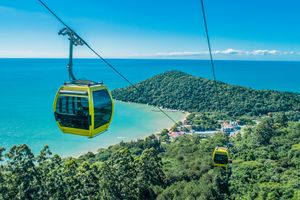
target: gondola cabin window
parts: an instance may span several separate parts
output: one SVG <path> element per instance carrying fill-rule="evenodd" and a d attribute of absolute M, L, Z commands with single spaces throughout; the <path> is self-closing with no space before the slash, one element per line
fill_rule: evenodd
<path fill-rule="evenodd" d="M 87 97 L 69 96 L 59 96 L 58 99 L 56 106 L 56 117 L 59 124 L 64 127 L 76 128 L 88 130 L 90 125 L 89 120 L 89 108 L 88 99 Z"/>
<path fill-rule="evenodd" d="M 214 160 L 215 163 L 222 164 L 228 164 L 228 155 L 226 154 L 216 154 Z"/>
<path fill-rule="evenodd" d="M 107 90 L 100 90 L 98 91 L 94 91 L 93 94 L 94 112 L 94 129 L 95 129 L 102 126 L 106 124 L 110 121 L 112 113 L 112 101 L 110 96 Z"/>

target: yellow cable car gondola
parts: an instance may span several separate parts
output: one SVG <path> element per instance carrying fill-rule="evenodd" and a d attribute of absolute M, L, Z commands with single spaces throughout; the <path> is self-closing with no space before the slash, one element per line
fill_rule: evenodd
<path fill-rule="evenodd" d="M 91 81 L 80 81 L 64 84 L 66 85 L 61 86 L 56 95 L 54 103 L 54 108 L 55 118 L 58 126 L 62 132 L 67 133 L 75 134 L 84 136 L 93 137 L 107 130 L 111 122 L 114 109 L 114 107 L 111 94 L 105 85 L 99 83 L 95 83 Z"/>
<path fill-rule="evenodd" d="M 227 168 L 228 164 L 229 162 L 230 164 L 229 153 L 229 152 L 227 148 L 225 147 L 216 147 L 213 152 L 213 155 L 212 155 L 214 166 L 219 167 L 223 167 Z"/>
<path fill-rule="evenodd" d="M 74 75 L 72 70 L 73 64 L 73 45 L 82 45 L 86 43 L 74 32 L 68 28 L 64 28 L 58 34 L 69 36 L 70 46 L 68 70 L 70 79 L 70 82 L 66 83 L 60 87 L 55 97 L 54 104 L 54 113 L 57 124 L 61 131 L 65 133 L 80 135 L 84 136 L 93 137 L 107 130 L 111 122 L 114 110 L 114 106 L 112 96 L 109 90 L 103 83 L 99 83 L 87 80 L 77 80 Z"/>

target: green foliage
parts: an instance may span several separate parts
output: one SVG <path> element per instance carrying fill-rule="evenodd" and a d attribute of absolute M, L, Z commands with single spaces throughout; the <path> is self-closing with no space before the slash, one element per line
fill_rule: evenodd
<path fill-rule="evenodd" d="M 138 195 L 138 186 L 137 181 L 133 178 L 137 176 L 137 171 L 135 166 L 134 159 L 130 153 L 128 149 L 121 149 L 113 154 L 104 167 L 103 171 L 104 175 L 101 180 L 103 190 L 105 195 L 113 199 L 136 199 Z"/>
<path fill-rule="evenodd" d="M 268 117 L 266 118 L 264 118 L 258 125 L 256 129 L 254 135 L 255 133 L 255 139 L 257 144 L 260 145 L 265 145 L 269 144 L 271 138 L 275 135 L 275 131 L 273 127 L 274 126 L 274 122 L 272 118 Z"/>
<path fill-rule="evenodd" d="M 294 122 L 286 121 L 283 113 L 279 116 L 265 117 L 256 125 L 245 129 L 235 137 L 229 138 L 229 142 L 234 145 L 230 149 L 230 155 L 233 159 L 233 163 L 226 169 L 213 166 L 211 157 L 214 147 L 228 145 L 228 138 L 221 133 L 217 133 L 212 136 L 198 135 L 185 135 L 168 142 L 162 142 L 153 135 L 141 140 L 118 144 L 105 149 L 101 149 L 96 153 L 89 152 L 77 158 L 62 158 L 58 155 L 53 155 L 48 146 L 44 147 L 36 157 L 26 145 L 14 146 L 5 154 L 5 149 L 0 147 L 0 199 L 109 199 L 113 200 L 118 199 L 299 199 L 300 189 L 300 122 Z M 161 134 L 166 134 L 168 130 L 163 130 Z M 195 116 L 188 118 L 192 120 Z"/>
<path fill-rule="evenodd" d="M 38 175 L 36 167 L 34 161 L 34 156 L 33 154 L 27 145 L 21 145 L 19 146 L 13 146 L 10 150 L 6 155 L 8 159 L 6 168 L 8 172 L 6 175 L 10 177 L 8 181 L 8 192 L 5 194 L 3 194 L 4 198 L 12 199 L 16 198 L 17 199 L 31 199 L 38 195 Z"/>
<path fill-rule="evenodd" d="M 288 118 L 284 112 L 279 112 L 281 113 L 277 113 L 274 118 L 274 123 L 281 127 L 287 127 L 288 123 Z"/>
<path fill-rule="evenodd" d="M 236 152 L 233 156 L 235 161 L 232 166 L 232 174 L 229 179 L 230 189 L 230 195 L 232 199 L 297 199 L 300 186 L 299 182 L 300 178 L 299 168 L 300 164 L 300 141 L 299 137 L 300 127 L 300 122 L 288 122 L 282 118 L 282 113 L 279 117 L 275 115 L 272 117 L 265 118 L 253 129 L 246 134 L 244 133 L 239 139 L 233 138 L 235 145 Z"/>
<path fill-rule="evenodd" d="M 170 138 L 168 134 L 169 131 L 167 129 L 163 129 L 160 134 L 160 140 L 163 142 L 168 142 L 166 143 L 170 142 Z"/>
<path fill-rule="evenodd" d="M 199 196 L 203 199 L 207 198 L 220 199 L 227 195 L 228 191 L 227 187 L 228 177 L 222 176 L 224 172 L 213 169 L 211 161 L 211 153 L 215 145 L 223 145 L 225 141 L 224 135 L 218 134 L 215 137 L 209 138 L 199 135 L 182 137 L 172 142 L 162 145 L 156 137 L 150 136 L 144 140 L 140 140 L 127 143 L 122 143 L 113 146 L 107 149 L 101 149 L 98 153 L 94 154 L 90 152 L 78 158 L 61 158 L 57 155 L 53 155 L 47 145 L 41 151 L 39 155 L 34 156 L 30 150 L 26 145 L 15 146 L 5 155 L 6 161 L 1 167 L 0 179 L 1 181 L 0 199 L 157 199 L 162 199 L 174 194 L 168 194 L 172 189 L 187 183 L 185 187 L 176 188 L 182 199 L 191 198 Z M 2 159 L 4 149 L 1 148 L 0 154 Z"/>
<path fill-rule="evenodd" d="M 156 196 L 153 185 L 154 186 L 160 186 L 160 187 L 164 186 L 165 182 L 165 175 L 163 171 L 161 158 L 158 156 L 158 152 L 153 148 L 151 148 L 143 151 L 142 155 L 136 160 L 137 162 L 138 178 L 139 176 L 138 183 L 140 187 L 139 194 L 139 199 L 154 199 Z"/>
<path fill-rule="evenodd" d="M 167 108 L 189 111 L 190 112 L 209 112 L 214 111 L 227 112 L 230 116 L 253 115 L 257 116 L 271 112 L 294 111 L 300 111 L 300 95 L 295 93 L 257 90 L 226 84 L 222 82 L 217 82 L 218 92 L 220 99 L 220 105 L 219 107 L 218 102 L 214 87 L 214 82 L 210 80 L 196 77 L 177 71 L 169 71 L 142 82 L 135 85 L 142 93 L 139 93 L 132 87 L 121 89 L 117 89 L 112 92 L 115 99 L 132 102 L 145 103 L 156 106 L 161 106 Z"/>
<path fill-rule="evenodd" d="M 191 113 L 187 118 L 187 123 L 191 125 L 192 125 L 192 129 L 196 131 L 208 131 L 215 130 L 220 128 L 220 124 L 218 120 L 218 115 L 210 113 Z"/>
<path fill-rule="evenodd" d="M 2 165 L 0 165 L 0 199 L 4 199 L 4 195 L 7 191 L 7 189 L 4 184 L 6 183 L 3 181 L 5 181 L 3 172 L 4 170 L 4 166 Z M 5 148 L 1 147 L 0 148 L 0 164 L 3 160 L 3 153 L 5 150 Z"/>

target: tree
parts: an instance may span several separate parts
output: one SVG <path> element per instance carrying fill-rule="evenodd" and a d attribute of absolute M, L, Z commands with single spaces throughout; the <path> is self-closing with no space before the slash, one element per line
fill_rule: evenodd
<path fill-rule="evenodd" d="M 72 199 L 76 199 L 80 198 L 79 195 L 78 191 L 80 188 L 80 181 L 76 175 L 77 173 L 78 164 L 74 158 L 69 158 L 64 162 L 63 169 L 62 174 L 63 172 L 63 181 L 66 186 L 64 189 L 64 191 L 66 195 L 66 197 Z"/>
<path fill-rule="evenodd" d="M 279 127 L 287 127 L 288 125 L 288 119 L 285 113 L 283 112 L 281 112 L 277 114 L 274 116 L 274 123 L 279 125 Z"/>
<path fill-rule="evenodd" d="M 100 181 L 101 185 L 100 186 L 104 196 L 110 199 L 138 199 L 138 187 L 137 182 L 135 178 L 137 177 L 137 172 L 133 157 L 128 149 L 122 148 L 113 154 L 109 160 L 103 165 L 100 176 Z"/>
<path fill-rule="evenodd" d="M 37 185 L 37 171 L 34 163 L 35 159 L 33 154 L 27 145 L 22 145 L 18 146 L 13 146 L 10 150 L 5 156 L 9 159 L 7 163 L 7 167 L 11 177 L 8 182 L 10 186 L 7 194 L 7 198 L 12 199 L 33 199 L 37 194 L 39 189 L 39 185 Z"/>
<path fill-rule="evenodd" d="M 169 138 L 168 131 L 169 133 L 168 129 L 163 129 L 161 132 L 160 136 L 160 140 L 164 142 L 169 142 L 170 140 L 170 136 Z"/>
<path fill-rule="evenodd" d="M 51 196 L 48 191 L 49 191 L 48 185 L 47 182 L 48 174 L 50 173 L 51 169 L 49 166 L 51 161 L 51 157 L 52 153 L 48 145 L 46 145 L 40 152 L 36 159 L 38 166 L 36 167 L 37 169 L 37 177 L 38 175 L 37 184 L 38 184 L 40 188 L 39 189 L 40 198 L 50 198 Z"/>
<path fill-rule="evenodd" d="M 1 163 L 0 165 L 0 199 L 4 199 L 5 193 L 7 193 L 7 189 L 5 185 L 5 181 L 3 173 L 4 169 L 4 167 Z M 5 148 L 1 147 L 0 148 L 0 164 L 3 160 L 3 154 L 5 150 Z"/>
<path fill-rule="evenodd" d="M 258 145 L 265 145 L 269 144 L 270 140 L 275 134 L 275 132 L 273 128 L 273 122 L 272 118 L 268 117 L 265 117 L 257 127 L 254 134 L 255 136 L 255 140 Z"/>
<path fill-rule="evenodd" d="M 162 169 L 162 162 L 160 157 L 158 157 L 158 152 L 153 148 L 149 148 L 151 149 L 145 149 L 139 159 L 137 159 L 137 175 L 139 187 L 139 199 L 154 199 L 156 195 L 155 195 L 153 190 L 150 186 L 163 186 L 164 182 L 164 177 L 165 177 L 164 173 Z"/>
<path fill-rule="evenodd" d="M 91 166 L 87 161 L 86 161 L 82 163 L 77 169 L 76 179 L 79 180 L 79 184 L 76 192 L 80 200 L 81 199 L 88 199 L 91 197 L 94 199 L 99 198 L 100 200 L 100 196 L 99 191 L 100 191 L 98 175 L 98 169 L 96 165 Z"/>

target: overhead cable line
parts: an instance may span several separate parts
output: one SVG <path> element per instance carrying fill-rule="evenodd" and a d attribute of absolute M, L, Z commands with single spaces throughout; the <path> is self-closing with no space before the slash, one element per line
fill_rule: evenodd
<path fill-rule="evenodd" d="M 88 48 L 109 67 L 122 78 L 128 83 L 137 91 L 141 94 L 143 93 L 127 78 L 120 72 L 110 63 L 104 58 L 95 50 L 84 40 L 72 29 L 63 21 L 41 0 L 38 0 L 53 16 L 69 30 L 78 38 L 85 44 Z M 173 122 L 176 124 L 177 122 L 161 108 L 159 107 L 157 108 L 168 118 Z"/>
<path fill-rule="evenodd" d="M 204 5 L 203 0 L 201 0 L 201 6 L 202 10 L 203 18 L 205 29 L 207 42 L 209 51 L 210 59 L 211 66 L 213 75 L 214 83 L 214 88 L 217 99 L 218 107 L 219 111 L 221 111 L 221 106 L 220 99 L 218 91 L 217 81 L 216 76 L 214 63 L 212 54 L 210 40 L 208 30 L 207 22 L 206 20 L 205 9 Z"/>

